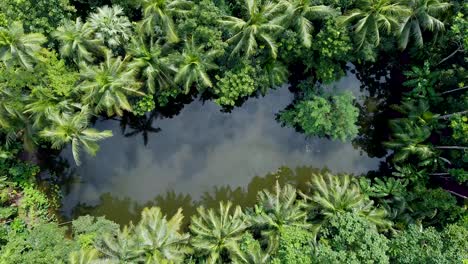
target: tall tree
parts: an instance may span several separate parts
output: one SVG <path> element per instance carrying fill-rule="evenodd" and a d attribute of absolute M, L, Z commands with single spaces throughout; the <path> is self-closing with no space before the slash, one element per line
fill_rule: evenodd
<path fill-rule="evenodd" d="M 297 196 L 296 189 L 290 185 L 286 185 L 281 188 L 278 182 L 276 182 L 274 194 L 266 189 L 258 193 L 258 203 L 255 207 L 254 211 L 249 219 L 254 225 L 261 230 L 263 235 L 269 242 L 269 246 L 272 248 L 277 248 L 280 233 L 286 226 L 306 228 L 310 228 L 313 226 L 306 222 L 307 214 L 302 203 L 297 201 Z"/>
<path fill-rule="evenodd" d="M 20 65 L 30 70 L 32 69 L 34 63 L 37 59 L 37 53 L 40 51 L 42 43 L 46 42 L 46 38 L 42 34 L 36 33 L 31 33 L 27 34 L 25 33 L 21 22 L 13 22 L 7 27 L 0 27 L 0 60 L 8 67 L 15 65 Z"/>
<path fill-rule="evenodd" d="M 154 35 L 157 27 L 161 27 L 166 37 L 169 42 L 178 42 L 179 38 L 175 30 L 174 25 L 173 17 L 177 14 L 183 14 L 189 11 L 193 4 L 191 1 L 183 0 L 141 0 L 141 5 L 143 9 L 143 13 L 142 28 L 143 32 L 149 35 Z"/>
<path fill-rule="evenodd" d="M 151 39 L 147 45 L 143 38 L 144 37 L 134 37 L 129 48 L 129 53 L 132 57 L 132 60 L 129 64 L 129 68 L 139 73 L 145 81 L 145 85 L 149 93 L 154 93 L 158 90 L 162 90 L 168 88 L 174 84 L 173 78 L 177 68 L 171 63 L 171 59 L 164 55 L 163 48 Z"/>
<path fill-rule="evenodd" d="M 93 29 L 89 23 L 83 23 L 79 17 L 74 21 L 65 21 L 63 25 L 58 28 L 52 35 L 61 42 L 60 53 L 64 58 L 70 58 L 77 64 L 84 62 L 92 62 L 96 53 L 101 52 L 102 42 L 95 38 Z"/>
<path fill-rule="evenodd" d="M 189 252 L 188 243 L 189 234 L 180 232 L 182 220 L 183 220 L 182 209 L 179 209 L 175 215 L 169 219 L 162 213 L 161 209 L 157 207 L 152 208 L 145 208 L 142 212 L 142 218 L 135 230 L 141 247 L 146 251 L 146 255 L 151 257 L 147 259 L 164 259 L 164 260 L 176 263 L 182 263 L 186 254 Z"/>
<path fill-rule="evenodd" d="M 86 105 L 80 112 L 73 114 L 67 112 L 60 114 L 56 113 L 52 113 L 49 117 L 51 124 L 49 127 L 40 132 L 41 136 L 52 143 L 52 147 L 56 149 L 61 149 L 66 143 L 71 143 L 73 157 L 77 165 L 81 164 L 80 155 L 80 149 L 82 148 L 91 155 L 95 155 L 100 147 L 96 142 L 112 136 L 112 132 L 109 130 L 99 131 L 92 128 L 88 128 L 90 111 Z"/>
<path fill-rule="evenodd" d="M 111 7 L 107 6 L 99 8 L 95 12 L 91 14 L 88 20 L 91 27 L 94 30 L 96 38 L 100 39 L 103 42 L 110 48 L 115 48 L 120 46 L 128 42 L 132 34 L 132 25 L 129 20 L 124 14 L 123 10 L 120 6 L 116 5 Z"/>
<path fill-rule="evenodd" d="M 187 94 L 190 90 L 191 86 L 195 83 L 200 91 L 201 89 L 207 87 L 212 87 L 213 85 L 208 75 L 208 71 L 213 69 L 217 69 L 219 67 L 213 62 L 219 52 L 215 50 L 204 51 L 204 46 L 196 46 L 192 40 L 187 41 L 185 47 L 180 56 L 179 68 L 175 77 L 175 83 L 182 83 Z"/>
<path fill-rule="evenodd" d="M 312 37 L 311 32 L 313 28 L 312 22 L 309 20 L 312 18 L 324 18 L 337 12 L 330 7 L 323 5 L 313 5 L 310 0 L 295 0 L 291 1 L 283 0 L 283 4 L 287 7 L 286 15 L 287 19 L 295 28 L 298 32 L 302 40 L 304 46 L 311 47 L 311 39 Z"/>
<path fill-rule="evenodd" d="M 281 24 L 282 19 L 278 14 L 280 10 L 280 5 L 272 2 L 268 2 L 265 4 L 258 0 L 245 0 L 244 9 L 245 7 L 245 18 L 239 18 L 232 16 L 224 17 L 220 22 L 230 28 L 234 34 L 234 35 L 226 41 L 235 45 L 231 54 L 236 54 L 242 51 L 244 52 L 245 57 L 254 55 L 257 51 L 260 42 L 264 44 L 270 49 L 271 56 L 276 59 L 277 55 L 277 46 L 275 42 L 275 33 L 284 28 Z"/>
<path fill-rule="evenodd" d="M 443 22 L 437 18 L 450 7 L 449 3 L 442 2 L 438 0 L 407 0 L 403 2 L 405 6 L 408 6 L 411 12 L 403 21 L 400 31 L 399 44 L 400 48 L 404 49 L 407 47 L 410 37 L 414 40 L 415 45 L 418 47 L 423 47 L 423 30 L 427 30 L 433 32 L 443 31 L 445 28 Z"/>
<path fill-rule="evenodd" d="M 132 111 L 131 106 L 127 98 L 128 95 L 144 95 L 139 90 L 141 86 L 135 79 L 135 70 L 128 69 L 127 64 L 130 57 L 121 58 L 121 57 L 114 58 L 110 51 L 106 51 L 105 61 L 98 65 L 90 65 L 82 64 L 80 74 L 84 80 L 79 86 L 85 93 L 83 97 L 84 102 L 93 106 L 95 113 L 106 112 L 109 117 L 115 114 L 122 116 L 123 110 Z"/>
<path fill-rule="evenodd" d="M 199 251 L 203 256 L 207 256 L 207 263 L 213 264 L 218 263 L 220 258 L 223 253 L 228 253 L 231 255 L 231 259 L 242 258 L 242 255 L 239 248 L 239 243 L 242 238 L 242 234 L 248 226 L 244 217 L 244 215 L 240 207 L 236 207 L 233 212 L 231 212 L 232 202 L 222 203 L 221 201 L 218 212 L 211 209 L 206 210 L 204 207 L 197 208 L 198 214 L 192 218 L 190 229 L 193 235 L 191 243 L 194 248 Z"/>
<path fill-rule="evenodd" d="M 348 14 L 342 17 L 342 23 L 349 23 L 358 20 L 353 26 L 358 43 L 360 49 L 364 44 L 366 42 L 375 46 L 379 45 L 381 37 L 381 32 L 390 33 L 394 30 L 398 29 L 400 20 L 410 14 L 410 12 L 408 8 L 399 4 L 394 3 L 390 0 L 361 0 L 356 4 L 357 8 L 353 10 Z"/>

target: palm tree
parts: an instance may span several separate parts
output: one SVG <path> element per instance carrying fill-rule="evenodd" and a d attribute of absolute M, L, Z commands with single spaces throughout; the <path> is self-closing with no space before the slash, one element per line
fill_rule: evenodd
<path fill-rule="evenodd" d="M 173 19 L 173 15 L 187 13 L 191 8 L 193 4 L 191 1 L 183 0 L 141 0 L 141 4 L 143 9 L 142 31 L 149 35 L 154 35 L 157 26 L 161 26 L 166 36 L 168 41 L 174 43 L 180 41 L 175 31 Z"/>
<path fill-rule="evenodd" d="M 111 6 L 113 7 L 106 6 L 98 8 L 96 12 L 91 14 L 88 20 L 91 28 L 95 31 L 96 37 L 105 43 L 111 48 L 116 48 L 129 41 L 130 37 L 132 33 L 132 25 L 129 20 L 124 14 L 123 9 L 117 5 Z"/>
<path fill-rule="evenodd" d="M 264 43 L 270 50 L 272 58 L 276 58 L 277 54 L 277 49 L 274 36 L 275 33 L 284 28 L 280 25 L 281 17 L 277 16 L 281 5 L 270 2 L 263 4 L 257 0 L 245 0 L 245 8 L 246 10 L 244 19 L 231 16 L 226 17 L 219 22 L 226 25 L 235 33 L 232 37 L 227 40 L 228 43 L 234 43 L 233 55 L 239 53 L 242 49 L 245 53 L 246 58 L 247 57 L 256 53 L 259 42 Z"/>
<path fill-rule="evenodd" d="M 140 249 L 137 241 L 133 234 L 134 232 L 134 228 L 131 224 L 129 227 L 125 226 L 122 231 L 119 230 L 116 236 L 105 234 L 101 245 L 97 245 L 97 249 L 104 255 L 105 263 L 118 264 L 126 264 L 141 263 L 144 259 L 144 251 Z"/>
<path fill-rule="evenodd" d="M 106 112 L 109 117 L 115 114 L 122 116 L 123 110 L 132 111 L 131 106 L 127 99 L 127 95 L 144 95 L 138 91 L 141 86 L 135 79 L 135 70 L 128 69 L 127 64 L 130 57 L 125 57 L 122 61 L 121 57 L 114 58 L 110 51 L 106 51 L 105 61 L 98 65 L 90 65 L 82 64 L 80 74 L 84 81 L 78 86 L 86 93 L 83 97 L 84 102 L 94 106 L 95 113 Z"/>
<path fill-rule="evenodd" d="M 329 173 L 323 174 L 314 174 L 309 185 L 311 187 L 310 194 L 301 193 L 301 196 L 308 202 L 307 206 L 314 214 L 313 219 L 316 224 L 317 229 L 329 219 L 338 213 L 345 212 L 354 212 L 381 227 L 388 228 L 392 223 L 385 219 L 386 215 L 385 210 L 374 207 L 373 202 L 361 192 L 358 181 L 350 175 L 346 175 L 336 176 Z"/>
<path fill-rule="evenodd" d="M 204 46 L 195 46 L 193 40 L 186 42 L 185 48 L 180 56 L 180 61 L 179 68 L 175 77 L 175 83 L 182 83 L 187 94 L 190 90 L 191 86 L 195 83 L 198 85 L 197 88 L 212 87 L 213 85 L 209 77 L 207 72 L 210 70 L 219 68 L 214 62 L 215 57 L 220 53 L 216 50 L 204 51 Z"/>
<path fill-rule="evenodd" d="M 36 87 L 29 97 L 29 102 L 25 107 L 24 114 L 28 114 L 33 121 L 34 119 L 33 126 L 36 128 L 42 128 L 47 124 L 49 116 L 55 113 L 68 112 L 73 110 L 73 105 L 69 100 L 64 100 L 55 95 L 47 88 L 40 87 Z M 79 104 L 73 104 L 76 106 Z"/>
<path fill-rule="evenodd" d="M 49 116 L 51 123 L 50 127 L 47 128 L 40 132 L 41 136 L 51 142 L 53 148 L 58 149 L 62 148 L 65 144 L 70 143 L 72 144 L 72 151 L 74 159 L 77 165 L 80 165 L 80 158 L 79 153 L 81 148 L 91 155 L 95 155 L 99 148 L 99 145 L 95 142 L 112 136 L 112 132 L 109 130 L 99 131 L 92 128 L 88 128 L 89 110 L 87 106 L 84 106 L 79 113 L 73 114 L 66 112 L 61 114 L 53 113 Z"/>
<path fill-rule="evenodd" d="M 240 264 L 264 264 L 271 263 L 271 251 L 267 249 L 267 251 L 263 250 L 259 242 L 253 238 L 252 234 L 248 232 L 244 232 L 240 245 L 240 249 L 242 253 L 243 258 L 237 258 L 233 260 L 233 263 Z"/>
<path fill-rule="evenodd" d="M 311 45 L 311 39 L 312 37 L 311 33 L 313 26 L 309 18 L 324 18 L 327 16 L 335 14 L 336 12 L 334 9 L 328 6 L 320 5 L 312 5 L 312 2 L 309 0 L 292 0 L 294 1 L 283 0 L 283 4 L 287 7 L 286 16 L 290 22 L 297 30 L 302 40 L 304 46 L 309 48 Z"/>
<path fill-rule="evenodd" d="M 421 48 L 423 45 L 423 40 L 422 31 L 427 30 L 433 32 L 444 31 L 444 23 L 437 18 L 439 16 L 450 7 L 451 3 L 445 3 L 438 0 L 405 0 L 404 2 L 405 6 L 408 6 L 411 12 L 404 20 L 400 30 L 399 46 L 403 49 L 407 47 L 410 37 L 412 37 L 416 46 Z"/>
<path fill-rule="evenodd" d="M 348 23 L 357 20 L 357 23 L 355 23 L 354 28 L 360 49 L 366 41 L 375 46 L 379 45 L 381 30 L 386 33 L 389 33 L 393 30 L 399 28 L 399 20 L 406 16 L 411 12 L 405 7 L 396 3 L 394 3 L 390 0 L 362 0 L 357 3 L 358 8 L 352 11 L 341 19 L 343 23 Z"/>
<path fill-rule="evenodd" d="M 33 64 L 37 59 L 37 54 L 41 48 L 41 46 L 47 39 L 42 34 L 34 33 L 25 34 L 22 23 L 20 22 L 14 22 L 7 27 L 0 27 L 0 58 L 7 67 L 11 67 L 13 65 L 18 64 L 29 70 L 33 68 Z"/>
<path fill-rule="evenodd" d="M 149 93 L 155 93 L 157 88 L 161 90 L 169 87 L 173 85 L 173 77 L 176 70 L 174 66 L 170 63 L 170 59 L 164 56 L 162 48 L 156 43 L 151 40 L 147 46 L 141 37 L 136 38 L 132 39 L 132 44 L 129 49 L 129 53 L 132 57 L 132 60 L 129 64 L 129 68 L 134 70 L 142 75 L 145 80 L 145 84 Z"/>
<path fill-rule="evenodd" d="M 275 187 L 275 192 L 273 193 L 267 190 L 259 191 L 257 205 L 255 205 L 254 210 L 249 219 L 253 225 L 262 230 L 262 235 L 269 240 L 270 248 L 276 248 L 281 230 L 286 226 L 295 226 L 305 228 L 310 228 L 313 226 L 306 222 L 307 214 L 302 203 L 297 201 L 297 193 L 295 188 L 290 185 L 285 185 L 282 189 L 277 180 Z"/>
<path fill-rule="evenodd" d="M 69 258 L 69 263 L 72 264 L 92 264 L 97 262 L 99 252 L 95 249 L 80 249 L 79 251 L 75 251 L 70 253 Z"/>
<path fill-rule="evenodd" d="M 74 21 L 67 21 L 54 32 L 51 34 L 61 42 L 60 51 L 61 56 L 65 58 L 72 58 L 75 63 L 78 64 L 82 62 L 93 62 L 95 53 L 100 53 L 102 49 L 102 41 L 95 38 L 93 29 L 89 23 L 83 23 L 79 17 Z"/>
<path fill-rule="evenodd" d="M 218 212 L 211 209 L 206 210 L 203 206 L 197 209 L 198 215 L 192 217 L 190 228 L 193 235 L 191 242 L 192 246 L 199 251 L 203 256 L 208 256 L 207 263 L 213 264 L 220 262 L 220 258 L 222 254 L 229 253 L 231 259 L 242 258 L 242 254 L 239 248 L 239 242 L 242 238 L 242 234 L 248 226 L 241 209 L 238 205 L 232 214 L 231 213 L 232 202 L 220 202 L 219 208 Z"/>
<path fill-rule="evenodd" d="M 162 259 L 172 262 L 178 263 L 182 263 L 186 254 L 189 253 L 188 241 L 189 235 L 185 233 L 180 233 L 181 225 L 183 218 L 182 209 L 179 209 L 175 215 L 168 220 L 159 207 L 154 207 L 152 208 L 145 208 L 142 212 L 142 218 L 136 228 L 136 235 L 138 238 L 139 244 L 151 258 Z"/>
<path fill-rule="evenodd" d="M 417 156 L 421 160 L 427 160 L 435 156 L 436 154 L 432 148 L 424 142 L 428 139 L 431 134 L 431 130 L 426 126 L 416 125 L 413 121 L 405 119 L 395 119 L 390 122 L 390 126 L 392 131 L 392 137 L 391 141 L 383 143 L 388 147 L 395 150 L 394 159 L 395 162 L 402 162 L 409 158 L 409 156 L 413 155 Z"/>

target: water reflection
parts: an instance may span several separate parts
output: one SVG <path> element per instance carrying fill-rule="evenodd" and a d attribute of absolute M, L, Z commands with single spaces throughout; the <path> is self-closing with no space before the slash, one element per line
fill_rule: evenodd
<path fill-rule="evenodd" d="M 134 129 L 135 134 L 142 133 L 144 140 L 139 137 L 126 137 L 132 132 L 125 130 L 124 134 L 120 134 L 118 121 L 98 121 L 95 126 L 99 129 L 112 129 L 115 136 L 102 142 L 101 149 L 95 158 L 83 157 L 83 165 L 75 169 L 76 176 L 80 178 L 80 183 L 73 184 L 63 200 L 63 213 L 70 215 L 74 208 L 79 205 L 75 212 L 86 213 L 90 210 L 121 222 L 126 222 L 134 212 L 133 208 L 139 208 L 147 203 L 171 204 L 163 201 L 171 201 L 186 204 L 196 201 L 217 201 L 221 198 L 233 198 L 240 199 L 242 186 L 250 186 L 249 182 L 260 181 L 254 175 L 264 175 L 282 166 L 292 167 L 309 165 L 321 168 L 327 167 L 334 172 L 364 173 L 378 167 L 379 159 L 371 158 L 350 143 L 334 142 L 326 139 L 308 138 L 290 128 L 283 127 L 275 121 L 275 114 L 291 103 L 293 97 L 286 87 L 281 87 L 264 97 L 250 99 L 240 108 L 235 108 L 229 113 L 225 113 L 213 102 L 194 101 L 183 108 L 178 115 L 170 119 L 152 115 L 133 125 L 129 123 L 127 127 Z M 358 96 L 363 96 L 359 89 L 360 83 L 354 75 L 350 74 L 330 89 L 350 90 Z M 255 200 L 255 192 L 248 191 L 244 202 Z M 169 212 L 178 207 L 170 205 L 165 208 Z M 71 160 L 68 149 L 62 154 Z M 214 186 L 220 186 L 218 191 L 213 191 Z M 186 210 L 192 210 L 188 205 Z"/>
<path fill-rule="evenodd" d="M 193 199 L 191 195 L 187 194 L 177 193 L 172 190 L 156 196 L 152 199 L 144 203 L 140 203 L 128 197 L 121 198 L 117 195 L 109 193 L 105 193 L 100 196 L 98 205 L 92 206 L 82 203 L 78 204 L 74 209 L 72 214 L 75 218 L 80 215 L 87 214 L 98 216 L 104 215 L 122 225 L 129 223 L 131 221 L 135 222 L 139 220 L 141 210 L 145 207 L 156 206 L 160 207 L 166 214 L 171 215 L 175 214 L 178 208 L 182 208 L 184 213 L 185 218 L 184 223 L 187 224 L 190 216 L 196 213 L 196 208 L 202 205 L 209 208 L 216 208 L 220 201 L 231 201 L 236 205 L 240 205 L 243 207 L 252 207 L 255 203 L 257 199 L 257 193 L 264 189 L 272 189 L 277 179 L 281 185 L 287 184 L 291 184 L 301 190 L 305 190 L 307 183 L 313 173 L 322 173 L 328 171 L 327 169 L 321 169 L 310 167 L 298 167 L 294 169 L 286 167 L 281 167 L 275 172 L 267 174 L 263 176 L 255 176 L 251 180 L 245 187 L 217 186 L 213 186 L 202 194 L 199 199 Z"/>

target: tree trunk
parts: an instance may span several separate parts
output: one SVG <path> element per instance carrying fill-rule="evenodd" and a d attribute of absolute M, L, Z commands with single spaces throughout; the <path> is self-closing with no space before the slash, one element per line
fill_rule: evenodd
<path fill-rule="evenodd" d="M 460 88 L 454 89 L 440 93 L 443 95 L 443 94 L 447 94 L 453 92 L 459 91 L 461 90 L 468 89 L 468 86 L 465 86 Z"/>
<path fill-rule="evenodd" d="M 450 114 L 444 115 L 440 115 L 442 116 L 437 117 L 437 119 L 444 119 L 446 120 L 452 117 L 452 116 L 460 114 L 461 115 L 468 113 L 468 110 L 463 110 L 465 111 L 462 111 Z"/>
<path fill-rule="evenodd" d="M 456 146 L 434 146 L 434 148 L 439 149 L 457 150 L 468 150 L 468 147 Z"/>
<path fill-rule="evenodd" d="M 441 64 L 446 61 L 452 57 L 458 52 L 462 51 L 463 49 L 458 48 L 458 49 L 453 52 L 449 55 L 440 61 L 437 65 Z"/>

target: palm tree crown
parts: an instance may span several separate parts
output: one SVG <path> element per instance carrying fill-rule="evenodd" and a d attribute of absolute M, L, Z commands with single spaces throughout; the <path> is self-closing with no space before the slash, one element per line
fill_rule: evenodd
<path fill-rule="evenodd" d="M 96 34 L 96 37 L 106 43 L 110 48 L 114 48 L 120 46 L 125 43 L 129 40 L 132 32 L 132 26 L 128 18 L 124 14 L 123 10 L 120 6 L 116 5 L 111 7 L 106 6 L 98 8 L 96 12 L 91 14 L 88 21 Z"/>
<path fill-rule="evenodd" d="M 284 28 L 279 24 L 281 19 L 278 15 L 278 12 L 281 6 L 270 2 L 263 5 L 259 0 L 245 0 L 245 4 L 246 14 L 244 19 L 231 16 L 227 16 L 220 22 L 228 26 L 234 33 L 234 35 L 226 41 L 235 44 L 232 54 L 238 54 L 241 50 L 245 52 L 245 56 L 247 57 L 256 53 L 259 41 L 266 44 L 269 49 L 273 58 L 276 58 L 277 54 L 277 49 L 274 38 L 274 34 L 279 30 Z"/>
<path fill-rule="evenodd" d="M 79 86 L 85 93 L 83 98 L 86 103 L 93 105 L 96 113 L 104 111 L 110 116 L 116 114 L 120 116 L 123 114 L 123 110 L 133 111 L 126 95 L 144 95 L 138 91 L 141 86 L 135 79 L 135 71 L 127 67 L 128 56 L 123 59 L 120 57 L 113 58 L 110 51 L 107 51 L 105 61 L 99 65 L 93 66 L 82 64 L 80 74 L 84 80 Z"/>
<path fill-rule="evenodd" d="M 150 257 L 154 259 L 162 259 L 175 262 L 176 263 L 182 263 L 186 254 L 189 252 L 188 244 L 189 235 L 185 233 L 180 233 L 181 225 L 183 217 L 181 208 L 171 219 L 166 219 L 166 217 L 158 207 L 151 208 L 145 208 L 142 212 L 142 218 L 136 228 L 136 236 L 138 237 L 139 243 L 145 250 Z"/>
<path fill-rule="evenodd" d="M 72 58 L 77 65 L 81 62 L 92 62 L 94 59 L 94 53 L 99 52 L 101 49 L 102 42 L 94 37 L 94 31 L 89 23 L 83 23 L 79 17 L 74 21 L 65 21 L 62 26 L 58 27 L 57 31 L 53 32 L 53 36 L 61 42 L 60 51 L 61 56 L 65 58 Z"/>
<path fill-rule="evenodd" d="M 313 27 L 310 18 L 323 18 L 336 12 L 335 10 L 327 6 L 321 5 L 313 6 L 310 0 L 299 0 L 289 1 L 283 0 L 284 5 L 287 7 L 287 17 L 298 31 L 302 40 L 304 46 L 309 47 L 311 46 L 311 39 L 312 37 L 311 32 Z"/>
<path fill-rule="evenodd" d="M 143 13 L 144 17 L 142 23 L 142 31 L 149 35 L 154 35 L 157 26 L 161 26 L 169 42 L 178 42 L 179 40 L 174 27 L 173 16 L 177 14 L 182 14 L 188 12 L 191 8 L 193 4 L 191 1 L 183 0 L 141 0 L 141 4 L 143 9 Z"/>
<path fill-rule="evenodd" d="M 359 44 L 359 49 L 367 40 L 367 42 L 376 46 L 380 43 L 380 31 L 382 30 L 387 33 L 389 33 L 393 30 L 399 28 L 399 20 L 409 14 L 409 10 L 404 6 L 394 3 L 390 0 L 362 0 L 357 4 L 358 8 L 352 11 L 348 14 L 342 17 L 342 22 L 346 23 L 357 20 L 357 22 L 354 26 L 357 39 Z"/>
<path fill-rule="evenodd" d="M 133 39 L 129 51 L 132 57 L 132 61 L 129 64 L 129 68 L 134 70 L 142 75 L 145 80 L 146 87 L 150 93 L 155 93 L 157 89 L 161 90 L 169 87 L 174 84 L 173 81 L 173 76 L 176 71 L 175 67 L 170 63 L 170 59 L 162 55 L 163 51 L 162 48 L 156 43 L 151 40 L 148 46 L 144 41 L 142 37 Z"/>
<path fill-rule="evenodd" d="M 258 195 L 258 203 L 255 207 L 254 211 L 249 219 L 253 225 L 261 229 L 264 236 L 269 239 L 269 244 L 271 248 L 276 248 L 280 232 L 284 226 L 296 226 L 304 228 L 308 228 L 312 227 L 310 224 L 306 223 L 307 214 L 302 203 L 297 201 L 297 193 L 295 188 L 290 185 L 286 185 L 281 188 L 278 182 L 276 182 L 274 194 L 267 190 L 261 191 Z"/>
<path fill-rule="evenodd" d="M 18 22 L 13 22 L 9 27 L 0 27 L 0 58 L 7 67 L 11 67 L 13 65 L 20 65 L 29 70 L 32 69 L 34 63 L 37 57 L 37 52 L 41 49 L 41 45 L 46 42 L 46 38 L 42 34 L 34 33 L 25 34 L 22 23 Z"/>
<path fill-rule="evenodd" d="M 75 114 L 71 114 L 66 112 L 61 114 L 55 113 L 51 113 L 49 118 L 51 122 L 51 126 L 40 132 L 41 136 L 51 142 L 53 148 L 59 149 L 68 143 L 71 143 L 73 156 L 78 166 L 81 163 L 79 153 L 81 148 L 91 155 L 95 155 L 99 148 L 99 145 L 95 142 L 112 136 L 112 131 L 108 130 L 102 131 L 98 131 L 92 128 L 88 128 L 89 110 L 87 106 L 84 106 L 81 111 Z"/>
<path fill-rule="evenodd" d="M 305 200 L 311 202 L 307 205 L 315 214 L 314 218 L 319 228 L 326 220 L 340 212 L 354 212 L 364 217 L 379 226 L 386 227 L 390 225 L 389 221 L 385 220 L 386 212 L 382 209 L 378 209 L 373 206 L 373 201 L 369 200 L 368 197 L 361 192 L 358 181 L 353 176 L 347 175 L 336 176 L 328 173 L 324 174 L 316 174 L 312 176 L 310 185 L 312 194 L 308 195 L 301 193 Z"/>
<path fill-rule="evenodd" d="M 417 47 L 423 47 L 423 39 L 422 32 L 423 30 L 434 31 L 444 31 L 444 23 L 435 17 L 438 16 L 450 7 L 449 3 L 440 2 L 439 0 L 406 0 L 405 5 L 409 7 L 412 13 L 406 18 L 404 20 L 400 30 L 400 35 L 399 42 L 400 48 L 404 49 L 407 47 L 410 37 L 412 37 Z"/>
<path fill-rule="evenodd" d="M 191 86 L 195 83 L 199 86 L 196 88 L 212 87 L 213 85 L 209 77 L 207 71 L 218 68 L 218 66 L 213 62 L 219 52 L 215 50 L 205 51 L 203 46 L 196 46 L 193 41 L 187 41 L 184 49 L 180 57 L 180 63 L 178 71 L 175 77 L 175 83 L 182 83 L 187 94 L 190 90 Z"/>
<path fill-rule="evenodd" d="M 216 212 L 212 209 L 205 210 L 205 208 L 201 207 L 197 209 L 198 215 L 192 217 L 190 228 L 193 234 L 191 243 L 195 249 L 199 250 L 204 255 L 208 255 L 207 263 L 218 263 L 220 256 L 223 252 L 227 252 L 231 255 L 231 259 L 242 258 L 242 255 L 239 248 L 239 242 L 242 238 L 242 235 L 244 231 L 248 226 L 244 218 L 244 214 L 239 206 L 235 208 L 233 213 L 231 214 L 232 203 L 230 202 L 225 203 L 221 202 L 218 211 Z"/>

